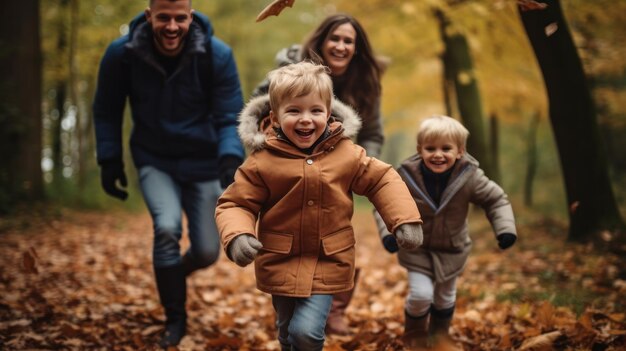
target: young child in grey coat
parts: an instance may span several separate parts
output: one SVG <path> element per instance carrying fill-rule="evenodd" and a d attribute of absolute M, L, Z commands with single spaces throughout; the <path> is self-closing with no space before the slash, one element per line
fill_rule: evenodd
<path fill-rule="evenodd" d="M 436 341 L 449 340 L 448 331 L 455 307 L 456 295 L 456 280 L 465 267 L 471 246 L 467 217 L 470 203 L 481 206 L 491 224 L 500 248 L 505 249 L 513 245 L 517 238 L 514 215 L 511 204 L 502 188 L 487 178 L 476 160 L 466 153 L 466 142 L 470 132 L 459 122 L 448 116 L 432 116 L 422 121 L 417 136 L 417 153 L 401 163 L 398 172 L 407 185 L 417 205 L 423 220 L 423 245 L 415 250 L 399 249 L 398 257 L 400 264 L 408 270 L 409 290 L 405 305 L 405 332 L 403 338 L 405 345 L 412 347 L 423 347 Z M 391 252 L 398 251 L 395 240 L 386 229 L 379 215 L 375 213 L 379 231 L 386 249 Z"/>

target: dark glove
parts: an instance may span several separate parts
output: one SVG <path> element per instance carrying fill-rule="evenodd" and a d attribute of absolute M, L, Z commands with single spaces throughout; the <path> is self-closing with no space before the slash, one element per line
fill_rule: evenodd
<path fill-rule="evenodd" d="M 125 200 L 128 196 L 128 192 L 117 186 L 117 180 L 123 189 L 127 186 L 127 179 L 124 171 L 124 167 L 122 161 L 113 161 L 111 162 L 106 162 L 101 164 L 101 183 L 102 187 L 106 193 L 121 200 Z"/>
<path fill-rule="evenodd" d="M 220 159 L 219 164 L 218 170 L 219 174 L 220 186 L 224 189 L 228 187 L 234 180 L 234 176 L 238 167 L 241 165 L 242 161 L 239 157 L 231 156 L 225 156 Z"/>
<path fill-rule="evenodd" d="M 390 253 L 394 253 L 398 251 L 399 250 L 396 239 L 393 235 L 386 235 L 382 240 L 384 248 Z"/>
<path fill-rule="evenodd" d="M 498 244 L 499 248 L 504 250 L 510 247 L 516 242 L 517 236 L 513 234 L 509 233 L 503 233 L 497 236 Z"/>

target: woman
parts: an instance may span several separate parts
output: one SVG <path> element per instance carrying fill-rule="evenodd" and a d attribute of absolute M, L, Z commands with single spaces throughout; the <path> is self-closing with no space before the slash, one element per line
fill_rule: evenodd
<path fill-rule="evenodd" d="M 356 142 L 364 148 L 370 157 L 379 157 L 384 139 L 380 110 L 381 90 L 380 80 L 384 69 L 386 58 L 375 57 L 366 33 L 360 23 L 353 16 L 346 14 L 335 14 L 326 18 L 302 45 L 296 44 L 281 50 L 276 56 L 277 66 L 308 60 L 328 66 L 331 72 L 335 95 L 339 100 L 352 106 L 360 115 L 363 125 L 356 138 Z M 267 94 L 268 84 L 267 80 L 261 83 L 253 92 L 253 96 Z"/>
<path fill-rule="evenodd" d="M 381 93 L 381 78 L 387 59 L 374 56 L 373 52 L 366 33 L 360 23 L 349 14 L 334 14 L 325 19 L 302 45 L 293 45 L 280 51 L 276 56 L 276 64 L 280 66 L 305 60 L 309 60 L 329 67 L 333 84 L 333 93 L 341 101 L 353 107 L 359 114 L 362 120 L 362 126 L 356 137 L 356 143 L 363 147 L 369 157 L 379 157 L 384 139 L 380 109 Z M 353 295 L 354 290 L 335 294 L 326 327 L 326 334 L 347 335 L 349 331 L 344 315 L 346 309 Z M 253 92 L 253 96 L 266 94 L 270 83 L 265 79 Z M 359 272 L 357 267 L 355 274 L 355 287 Z"/>

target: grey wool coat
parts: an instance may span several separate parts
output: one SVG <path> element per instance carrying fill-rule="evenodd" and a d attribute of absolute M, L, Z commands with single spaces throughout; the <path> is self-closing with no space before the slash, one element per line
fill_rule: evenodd
<path fill-rule="evenodd" d="M 478 161 L 466 153 L 458 160 L 438 205 L 430 197 L 424 184 L 420 165 L 423 161 L 419 153 L 402 162 L 398 172 L 407 185 L 419 209 L 423 222 L 424 241 L 422 246 L 415 250 L 409 251 L 400 249 L 398 253 L 399 263 L 410 271 L 419 272 L 430 276 L 437 282 L 446 281 L 461 274 L 466 264 L 472 246 L 467 219 L 470 204 L 476 204 L 484 210 L 496 236 L 505 233 L 517 235 L 512 207 L 506 194 L 500 186 L 486 177 L 483 170 L 479 168 Z M 390 234 L 381 224 L 380 216 L 375 212 L 375 216 L 381 237 Z"/>

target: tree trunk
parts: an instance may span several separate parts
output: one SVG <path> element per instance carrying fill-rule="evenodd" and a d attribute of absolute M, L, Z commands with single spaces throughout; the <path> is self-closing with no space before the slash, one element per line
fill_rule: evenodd
<path fill-rule="evenodd" d="M 489 132 L 490 138 L 489 136 L 490 153 L 490 157 L 492 173 L 491 178 L 494 182 L 499 183 L 501 182 L 501 176 L 499 158 L 500 141 L 499 138 L 499 125 L 497 116 L 495 113 L 491 113 L 489 120 L 490 124 Z"/>
<path fill-rule="evenodd" d="M 477 81 L 474 75 L 473 63 L 471 57 L 468 44 L 465 36 L 457 33 L 447 37 L 446 48 L 450 52 L 452 68 L 451 69 L 454 75 L 455 89 L 459 111 L 463 123 L 470 133 L 467 145 L 468 152 L 477 158 L 481 164 L 481 167 L 488 176 L 493 176 L 493 171 L 489 155 L 484 123 L 484 118 L 480 94 Z"/>
<path fill-rule="evenodd" d="M 41 114 L 41 82 L 42 78 L 39 25 L 39 0 L 24 0 L 3 2 L 4 17 L 0 24 L 0 109 L 5 126 L 10 128 L 9 139 L 0 141 L 3 145 L 1 167 L 6 171 L 0 180 L 4 183 L 0 191 L 6 191 L 10 202 L 17 200 L 35 200 L 43 197 L 43 186 L 41 166 L 41 152 L 42 148 L 41 131 L 42 127 Z M 2 130 L 2 136 L 7 137 L 7 131 Z"/>
<path fill-rule="evenodd" d="M 534 112 L 527 133 L 527 165 L 524 186 L 524 205 L 527 207 L 532 207 L 533 203 L 533 184 L 537 167 L 537 135 L 540 118 L 539 112 Z"/>
<path fill-rule="evenodd" d="M 456 104 L 453 103 L 456 99 L 454 88 L 454 75 L 451 69 L 452 66 L 450 54 L 448 50 L 444 50 L 440 56 L 442 64 L 442 87 L 444 102 L 445 112 L 447 116 L 453 116 L 458 114 L 458 109 L 455 109 Z M 445 43 L 446 39 L 446 31 L 449 24 L 449 20 L 441 9 L 436 8 L 433 12 L 438 21 L 441 40 Z"/>
<path fill-rule="evenodd" d="M 608 165 L 596 118 L 596 113 L 581 62 L 569 31 L 558 0 L 542 1 L 549 6 L 544 10 L 526 11 L 520 10 L 520 16 L 542 72 L 548 95 L 549 113 L 563 172 L 570 219 L 569 239 L 583 242 L 598 238 L 608 241 L 615 239 L 615 234 L 624 229 L 624 223 L 620 215 L 611 186 L 608 170 Z"/>
<path fill-rule="evenodd" d="M 78 90 L 79 73 L 77 56 L 78 38 L 80 22 L 79 21 L 79 0 L 70 0 L 69 46 L 68 50 L 69 68 L 69 87 L 71 104 L 75 107 L 76 113 L 76 123 L 74 131 L 77 145 L 77 150 L 70 149 L 73 157 L 73 165 L 77 179 L 79 190 L 83 191 L 85 184 L 85 172 L 86 164 L 83 155 L 88 155 L 85 151 L 84 140 L 85 130 L 84 125 L 88 117 L 83 113 L 85 109 L 81 107 L 83 104 L 80 98 Z"/>

